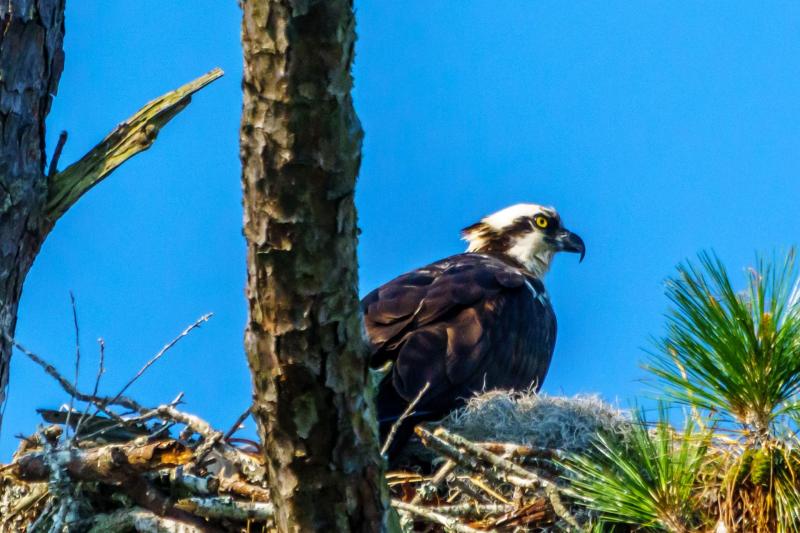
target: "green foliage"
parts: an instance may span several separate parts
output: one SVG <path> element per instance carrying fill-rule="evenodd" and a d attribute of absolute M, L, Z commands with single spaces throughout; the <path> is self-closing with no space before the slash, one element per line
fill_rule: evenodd
<path fill-rule="evenodd" d="M 601 522 L 596 531 L 612 531 L 614 522 L 632 530 L 675 531 L 709 530 L 722 523 L 729 532 L 787 533 L 800 531 L 800 362 L 800 292 L 794 249 L 778 260 L 759 259 L 756 268 L 748 270 L 745 291 L 736 291 L 725 267 L 714 254 L 702 253 L 697 264 L 688 262 L 678 267 L 678 275 L 667 282 L 667 295 L 674 305 L 667 316 L 666 332 L 645 367 L 656 375 L 667 397 L 690 407 L 692 415 L 679 433 L 669 426 L 663 406 L 655 429 L 647 431 L 642 414 L 629 439 L 621 442 L 599 435 L 594 453 L 574 458 L 566 465 L 575 497 L 595 513 Z M 716 432 L 696 430 L 710 424 L 699 413 L 707 413 L 721 423 Z"/>
<path fill-rule="evenodd" d="M 726 268 L 715 255 L 704 253 L 699 256 L 700 267 L 688 262 L 678 267 L 679 276 L 668 280 L 667 295 L 675 306 L 667 316 L 667 332 L 646 368 L 655 374 L 664 386 L 664 392 L 673 399 L 697 408 L 704 408 L 742 424 L 755 440 L 766 438 L 776 418 L 793 410 L 800 390 L 800 306 L 794 305 L 795 253 L 791 250 L 778 265 L 759 259 L 757 269 L 748 271 L 746 291 L 735 292 Z"/>
<path fill-rule="evenodd" d="M 669 424 L 666 408 L 661 404 L 659 411 L 659 420 L 652 431 L 648 431 L 643 413 L 640 412 L 628 438 L 620 440 L 604 435 L 599 436 L 592 454 L 581 456 L 574 456 L 564 464 L 573 496 L 582 501 L 586 507 L 596 512 L 604 522 L 640 526 L 653 531 L 691 531 L 704 521 L 696 499 L 700 471 L 703 466 L 710 438 L 710 433 L 698 430 L 694 422 L 688 420 L 682 433 L 676 432 Z"/>

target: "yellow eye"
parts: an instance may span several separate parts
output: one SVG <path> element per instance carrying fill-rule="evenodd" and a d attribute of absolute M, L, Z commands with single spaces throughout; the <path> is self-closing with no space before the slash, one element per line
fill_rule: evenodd
<path fill-rule="evenodd" d="M 549 223 L 549 221 L 546 217 L 541 215 L 537 215 L 534 219 L 534 221 L 537 227 L 544 229 L 548 227 Z"/>

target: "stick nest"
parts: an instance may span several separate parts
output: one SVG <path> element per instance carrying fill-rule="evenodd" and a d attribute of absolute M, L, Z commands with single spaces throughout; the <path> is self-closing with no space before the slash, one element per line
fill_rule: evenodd
<path fill-rule="evenodd" d="M 627 414 L 593 396 L 555 397 L 526 392 L 492 391 L 472 398 L 464 408 L 454 412 L 438 424 L 418 426 L 416 432 L 418 440 L 409 444 L 398 463 L 405 466 L 388 474 L 390 488 L 405 531 L 581 531 L 591 519 L 583 507 L 575 506 L 564 493 L 567 483 L 558 462 L 569 454 L 588 451 L 594 438 L 600 433 L 623 440 L 630 430 L 631 422 Z"/>
<path fill-rule="evenodd" d="M 9 337 L 8 341 L 51 376 L 71 396 L 68 408 L 57 411 L 39 410 L 45 423 L 32 436 L 23 437 L 11 464 L 0 466 L 0 531 L 61 532 L 254 532 L 274 530 L 273 509 L 264 480 L 266 471 L 258 443 L 232 437 L 249 413 L 249 409 L 224 433 L 212 427 L 208 422 L 181 409 L 182 393 L 168 404 L 147 408 L 123 393 L 180 340 L 211 317 L 206 314 L 161 349 L 114 397 L 97 394 L 104 368 L 103 343 L 94 391 L 90 394 L 76 389 L 81 347 L 76 350 L 75 382 L 68 380 L 50 364 Z M 627 414 L 591 396 L 553 397 L 527 392 L 491 391 L 472 398 L 467 405 L 436 424 L 421 425 L 401 457 L 387 473 L 394 508 L 399 514 L 402 531 L 413 531 L 571 531 L 584 529 L 592 519 L 583 508 L 573 505 L 565 490 L 568 481 L 558 462 L 568 454 L 587 451 L 598 434 L 624 440 L 632 425 Z"/>

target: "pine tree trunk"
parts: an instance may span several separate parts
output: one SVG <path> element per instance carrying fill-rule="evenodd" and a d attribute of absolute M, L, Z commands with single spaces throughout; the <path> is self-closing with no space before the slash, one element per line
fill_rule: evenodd
<path fill-rule="evenodd" d="M 47 197 L 47 178 L 45 174 L 45 121 L 63 69 L 64 0 L 0 0 L 0 13 L 2 28 L 0 35 L 0 334 L 0 407 L 4 404 L 9 377 L 11 347 L 6 337 L 14 335 L 18 305 L 24 280 L 49 229 L 49 224 L 42 213 Z M 2 409 L 0 409 L 0 425 L 2 421 Z"/>
<path fill-rule="evenodd" d="M 368 372 L 357 294 L 357 232 L 354 190 L 359 163 L 362 132 L 350 96 L 352 81 L 350 73 L 355 38 L 352 0 L 243 0 L 244 102 L 241 131 L 246 239 L 248 243 L 248 271 L 247 294 L 250 311 L 245 343 L 254 383 L 255 409 L 268 466 L 268 479 L 279 531 L 378 531 L 384 529 L 387 501 L 371 401 L 366 394 Z"/>

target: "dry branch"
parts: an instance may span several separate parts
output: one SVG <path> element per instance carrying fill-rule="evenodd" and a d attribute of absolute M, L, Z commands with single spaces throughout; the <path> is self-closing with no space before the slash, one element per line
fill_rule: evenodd
<path fill-rule="evenodd" d="M 228 497 L 193 497 L 180 500 L 175 504 L 177 508 L 205 518 L 227 518 L 240 521 L 254 520 L 265 521 L 273 517 L 274 509 L 271 503 L 265 502 L 248 502 L 238 501 Z"/>
<path fill-rule="evenodd" d="M 393 500 L 392 505 L 397 509 L 426 519 L 442 526 L 448 530 L 460 533 L 479 533 L 482 531 L 493 531 L 491 530 L 479 530 L 468 526 L 460 522 L 456 518 L 439 513 L 428 508 L 423 507 L 403 502 L 399 500 Z"/>
<path fill-rule="evenodd" d="M 428 522 L 442 528 L 458 531 L 511 531 L 517 528 L 550 528 L 554 531 L 581 530 L 581 525 L 560 496 L 561 487 L 553 480 L 558 478 L 557 468 L 552 462 L 562 452 L 507 442 L 474 442 L 442 427 L 434 429 L 419 425 L 415 430 L 422 443 L 446 461 L 432 477 L 393 473 L 392 491 L 395 498 L 393 503 L 398 510 L 414 515 L 416 522 Z"/>
<path fill-rule="evenodd" d="M 46 207 L 47 218 L 53 223 L 64 213 L 85 193 L 130 158 L 150 147 L 155 140 L 161 128 L 186 107 L 190 102 L 193 94 L 223 75 L 223 70 L 217 68 L 191 82 L 148 103 L 129 119 L 119 125 L 101 142 L 75 163 L 49 177 L 48 196 Z"/>
<path fill-rule="evenodd" d="M 128 531 L 132 529 L 139 533 L 205 533 L 207 529 L 169 518 L 160 517 L 153 513 L 144 509 L 134 507 L 129 509 L 125 509 L 109 514 L 102 514 L 95 518 L 89 533 L 106 533 L 114 531 Z"/>
<path fill-rule="evenodd" d="M 430 386 L 430 382 L 426 382 L 424 386 L 420 390 L 416 396 L 400 416 L 391 427 L 386 439 L 381 449 L 381 455 L 386 455 L 399 428 L 410 415 L 413 414 L 414 410 L 419 402 L 428 390 Z"/>
<path fill-rule="evenodd" d="M 129 480 L 131 476 L 166 467 L 172 467 L 188 463 L 193 455 L 185 446 L 175 441 L 165 441 L 139 445 L 132 443 L 121 445 L 110 445 L 87 449 L 73 448 L 57 451 L 43 451 L 26 454 L 19 458 L 6 473 L 22 480 L 32 482 L 47 481 L 52 474 L 53 464 L 62 467 L 75 481 L 100 481 L 110 483 L 120 483 Z"/>

